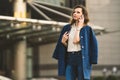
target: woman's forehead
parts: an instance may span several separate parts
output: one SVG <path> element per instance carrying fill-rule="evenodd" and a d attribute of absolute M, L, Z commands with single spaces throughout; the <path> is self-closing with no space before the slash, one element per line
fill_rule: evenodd
<path fill-rule="evenodd" d="M 75 8 L 74 11 L 82 11 L 82 8 Z"/>

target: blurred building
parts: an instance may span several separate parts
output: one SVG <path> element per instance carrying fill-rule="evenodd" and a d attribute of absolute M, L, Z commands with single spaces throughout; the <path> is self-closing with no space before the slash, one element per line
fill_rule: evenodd
<path fill-rule="evenodd" d="M 91 23 L 104 27 L 107 30 L 102 32 L 95 30 L 95 33 L 98 34 L 97 36 L 99 44 L 99 64 L 94 66 L 93 65 L 93 69 L 92 76 L 103 76 L 104 74 L 109 75 L 113 73 L 117 74 L 115 75 L 120 75 L 120 53 L 119 55 L 120 49 L 120 44 L 119 46 L 120 40 L 120 22 L 119 24 L 120 19 L 118 16 L 120 15 L 119 4 L 120 6 L 120 1 L 118 0 L 114 1 L 110 0 L 102 1 L 104 0 L 98 1 L 94 0 L 88 1 L 90 0 L 0 0 L 0 15 L 3 16 L 11 16 L 9 20 L 3 19 L 2 20 L 0 16 L 0 74 L 5 76 L 8 77 L 19 80 L 27 79 L 29 80 L 33 78 L 48 77 L 57 77 L 57 61 L 52 58 L 52 54 L 56 44 L 61 28 L 61 24 L 55 23 L 57 24 L 52 25 L 50 21 L 61 22 L 65 23 L 68 22 L 71 14 L 71 8 L 78 4 L 82 4 L 86 6 L 89 12 Z M 31 18 L 34 20 L 30 21 L 29 21 L 25 19 L 22 22 L 20 18 Z M 44 24 L 44 20 L 46 20 L 49 24 Z M 13 15 L 16 18 L 12 18 Z M 38 22 L 36 20 L 37 18 Z"/>
<path fill-rule="evenodd" d="M 106 33 L 102 34 L 99 36 L 97 36 L 99 43 L 99 61 L 100 73 L 103 69 L 103 74 L 101 73 L 102 76 L 104 74 L 104 69 L 108 70 L 106 72 L 105 71 L 106 75 L 111 75 L 114 71 L 116 72 L 116 75 L 120 75 L 120 47 L 119 42 L 120 44 L 120 25 L 119 20 L 120 22 L 120 17 L 117 16 L 120 16 L 120 8 L 119 10 L 120 5 L 120 1 L 118 0 L 113 1 L 111 0 L 105 0 L 107 1 L 101 0 L 99 1 L 93 0 L 89 1 L 87 1 L 87 4 L 86 4 L 89 11 L 89 15 L 91 20 L 91 24 L 92 23 L 102 26 L 106 29 Z M 117 69 L 117 71 L 115 71 L 114 69 L 115 66 Z M 96 73 L 95 73 L 96 75 L 98 74 Z"/>

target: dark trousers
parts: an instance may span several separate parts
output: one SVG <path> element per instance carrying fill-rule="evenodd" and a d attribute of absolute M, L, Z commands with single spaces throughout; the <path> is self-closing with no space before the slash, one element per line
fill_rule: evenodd
<path fill-rule="evenodd" d="M 66 80 L 77 80 L 75 79 L 80 80 L 90 80 L 88 79 L 84 79 L 83 72 L 82 60 L 82 56 L 81 51 L 77 52 L 69 52 L 68 55 L 67 63 L 66 72 Z"/>

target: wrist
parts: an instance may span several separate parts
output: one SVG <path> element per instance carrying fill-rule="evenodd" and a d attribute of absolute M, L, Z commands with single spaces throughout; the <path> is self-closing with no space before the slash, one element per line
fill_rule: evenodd
<path fill-rule="evenodd" d="M 62 44 L 67 45 L 67 42 L 66 42 L 62 40 L 62 42 L 61 40 Z"/>
<path fill-rule="evenodd" d="M 65 42 L 62 44 L 66 47 L 67 47 L 67 43 Z"/>

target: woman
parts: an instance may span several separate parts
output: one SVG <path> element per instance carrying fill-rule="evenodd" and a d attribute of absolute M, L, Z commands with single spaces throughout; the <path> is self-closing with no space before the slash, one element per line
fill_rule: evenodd
<path fill-rule="evenodd" d="M 78 5 L 74 7 L 72 14 L 72 19 L 70 23 L 70 24 L 65 25 L 62 30 L 58 41 L 56 47 L 54 51 L 53 58 L 58 59 L 58 71 L 60 76 L 65 76 L 66 78 L 66 80 L 77 80 L 75 79 L 82 80 L 90 80 L 90 77 L 92 68 L 92 64 L 97 64 L 98 54 L 98 47 L 96 38 L 94 33 L 92 29 L 89 25 L 87 25 L 89 21 L 88 14 L 88 13 L 85 7 L 81 5 Z"/>

